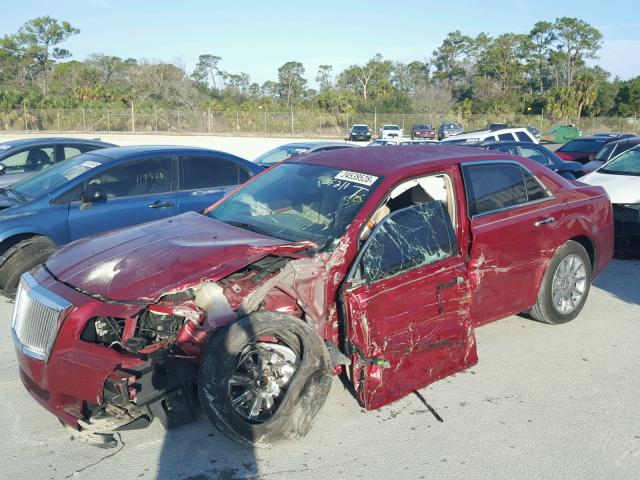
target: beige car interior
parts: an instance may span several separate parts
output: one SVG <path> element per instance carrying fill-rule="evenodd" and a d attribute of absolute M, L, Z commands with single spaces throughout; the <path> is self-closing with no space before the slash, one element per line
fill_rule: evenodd
<path fill-rule="evenodd" d="M 401 183 L 392 190 L 383 205 L 378 208 L 368 221 L 366 226 L 361 235 L 360 240 L 366 240 L 377 224 L 393 212 L 415 205 L 436 201 L 442 201 L 450 216 L 455 229 L 456 223 L 456 213 L 452 182 L 449 176 L 441 173 L 418 178 Z"/>

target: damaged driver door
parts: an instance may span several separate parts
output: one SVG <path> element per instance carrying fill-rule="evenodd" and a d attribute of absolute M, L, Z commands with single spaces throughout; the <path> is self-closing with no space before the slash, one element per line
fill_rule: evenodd
<path fill-rule="evenodd" d="M 346 351 L 352 353 L 351 379 L 360 400 L 367 409 L 378 408 L 430 383 L 475 364 L 477 360 L 474 334 L 469 314 L 470 296 L 467 268 L 460 254 L 450 217 L 441 202 L 435 201 L 398 210 L 386 217 L 375 229 L 361 250 L 348 276 L 342 296 L 345 318 Z"/>

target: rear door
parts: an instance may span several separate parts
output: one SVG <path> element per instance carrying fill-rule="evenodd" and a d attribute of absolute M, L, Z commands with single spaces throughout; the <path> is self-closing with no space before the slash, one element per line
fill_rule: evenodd
<path fill-rule="evenodd" d="M 564 216 L 564 207 L 560 201 L 551 195 L 537 179 L 517 162 L 507 161 L 475 162 L 463 164 L 463 170 L 471 227 L 472 240 L 469 267 L 473 296 L 471 312 L 476 325 L 524 311 L 531 307 L 537 294 L 540 280 L 549 258 L 553 255 L 556 243 L 554 230 Z"/>
<path fill-rule="evenodd" d="M 180 156 L 180 188 L 178 196 L 178 212 L 197 211 L 207 207 L 221 198 L 231 189 L 248 180 L 251 175 L 244 167 L 229 159 L 209 156 L 193 156 Z"/>
<path fill-rule="evenodd" d="M 63 199 L 69 202 L 69 226 L 71 240 L 113 229 L 169 217 L 177 214 L 177 158 L 169 156 L 157 156 L 149 158 L 130 161 L 113 167 L 88 179 L 70 192 L 63 195 Z M 91 203 L 81 203 L 80 196 L 83 192 L 86 194 L 99 192 L 104 198 Z"/>
<path fill-rule="evenodd" d="M 347 351 L 352 355 L 352 382 L 362 404 L 368 409 L 378 408 L 430 383 L 474 364 L 477 360 L 474 335 L 469 316 L 470 294 L 467 269 L 458 247 L 455 233 L 448 214 L 441 202 L 433 201 L 395 211 L 379 224 L 365 243 L 349 274 L 342 295 L 343 312 L 346 322 Z"/>

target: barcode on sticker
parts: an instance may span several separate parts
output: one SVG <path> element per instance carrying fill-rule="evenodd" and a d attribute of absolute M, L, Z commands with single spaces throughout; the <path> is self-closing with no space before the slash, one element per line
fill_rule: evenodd
<path fill-rule="evenodd" d="M 348 181 L 368 186 L 370 186 L 375 183 L 378 178 L 379 177 L 366 174 L 356 172 L 348 171 L 340 171 L 334 178 L 338 180 Z"/>

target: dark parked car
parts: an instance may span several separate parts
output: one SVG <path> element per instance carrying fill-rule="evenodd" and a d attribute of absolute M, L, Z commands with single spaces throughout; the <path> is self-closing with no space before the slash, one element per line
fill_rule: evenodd
<path fill-rule="evenodd" d="M 567 179 L 575 179 L 581 177 L 584 173 L 582 164 L 578 162 L 568 161 L 563 160 L 548 149 L 541 145 L 528 142 L 504 141 L 491 141 L 480 143 L 478 146 L 486 149 L 493 150 L 528 158 L 554 171 Z"/>
<path fill-rule="evenodd" d="M 364 124 L 355 124 L 350 128 L 349 139 L 351 141 L 371 141 L 371 131 L 368 125 Z"/>
<path fill-rule="evenodd" d="M 61 245 L 97 233 L 172 216 L 183 212 L 202 209 L 220 198 L 229 190 L 263 170 L 253 163 L 229 154 L 201 148 L 181 147 L 140 146 L 109 148 L 82 154 L 53 166 L 0 191 L 0 288 L 6 296 L 13 296 L 21 274 L 46 260 Z"/>
<path fill-rule="evenodd" d="M 465 131 L 461 124 L 454 122 L 448 122 L 440 125 L 438 132 L 438 140 L 442 140 L 442 139 L 461 134 Z"/>
<path fill-rule="evenodd" d="M 154 417 L 168 427 L 195 420 L 198 404 L 220 431 L 239 442 L 261 446 L 304 436 L 327 398 L 334 374 L 341 372 L 364 409 L 377 409 L 438 380 L 473 366 L 477 361 L 475 327 L 524 311 L 543 323 L 558 324 L 574 320 L 586 303 L 591 283 L 612 258 L 613 232 L 611 205 L 603 189 L 565 180 L 530 159 L 458 146 L 408 147 L 400 148 L 366 148 L 323 152 L 291 158 L 259 175 L 202 214 L 192 212 L 82 240 L 60 250 L 42 267 L 23 276 L 15 307 L 12 328 L 21 380 L 36 401 L 81 435 L 115 447 L 114 431 L 146 427 Z M 25 412 L 21 422 L 39 421 Z M 581 345 L 565 345 L 579 355 Z"/>
<path fill-rule="evenodd" d="M 354 145 L 342 142 L 319 141 L 317 142 L 299 142 L 282 145 L 266 152 L 255 159 L 254 163 L 264 168 L 268 168 L 286 159 L 304 154 L 321 151 L 349 148 L 357 148 Z"/>
<path fill-rule="evenodd" d="M 417 124 L 412 127 L 411 135 L 411 139 L 436 139 L 436 131 L 428 124 Z"/>
<path fill-rule="evenodd" d="M 10 185 L 30 176 L 43 169 L 47 168 L 53 164 L 80 154 L 98 149 L 115 146 L 115 145 L 97 140 L 74 138 L 56 137 L 52 138 L 31 138 L 7 141 L 0 144 L 0 187 Z"/>
<path fill-rule="evenodd" d="M 598 132 L 593 134 L 594 136 L 603 137 L 612 137 L 615 139 L 622 139 L 634 137 L 634 134 L 626 132 Z"/>
<path fill-rule="evenodd" d="M 603 146 L 608 143 L 616 140 L 616 137 L 602 136 L 588 136 L 584 137 L 579 137 L 570 141 L 555 151 L 557 155 L 564 160 L 571 161 L 576 161 L 585 164 L 589 162 L 589 157 L 596 152 Z"/>
<path fill-rule="evenodd" d="M 628 137 L 621 140 L 616 140 L 606 144 L 602 147 L 594 154 L 589 157 L 590 161 L 583 167 L 585 173 L 589 173 L 601 167 L 608 161 L 626 151 L 640 144 L 640 137 Z"/>

